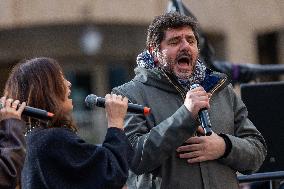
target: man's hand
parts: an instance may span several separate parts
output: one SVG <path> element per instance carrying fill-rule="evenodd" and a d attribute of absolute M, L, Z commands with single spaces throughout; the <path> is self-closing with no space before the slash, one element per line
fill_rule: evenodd
<path fill-rule="evenodd" d="M 105 100 L 105 105 L 106 115 L 108 123 L 108 127 L 116 127 L 120 129 L 123 129 L 124 118 L 126 114 L 128 105 L 128 100 L 126 97 L 122 97 L 121 95 L 112 94 L 108 94 L 105 96 L 106 102 Z"/>
<path fill-rule="evenodd" d="M 202 162 L 210 160 L 214 160 L 219 158 L 224 154 L 226 146 L 224 139 L 216 134 L 217 133 L 212 133 L 212 135 L 208 136 L 198 136 L 189 138 L 185 143 L 187 143 L 186 144 L 177 148 L 177 152 L 179 153 L 179 158 L 187 159 L 188 164 L 189 163 L 193 163 Z"/>
<path fill-rule="evenodd" d="M 209 101 L 211 96 L 211 94 L 206 92 L 203 87 L 200 86 L 188 91 L 185 99 L 184 104 L 189 111 L 191 112 L 193 117 L 197 119 L 198 113 L 201 110 L 199 109 L 205 108 L 209 109 L 210 107 Z"/>

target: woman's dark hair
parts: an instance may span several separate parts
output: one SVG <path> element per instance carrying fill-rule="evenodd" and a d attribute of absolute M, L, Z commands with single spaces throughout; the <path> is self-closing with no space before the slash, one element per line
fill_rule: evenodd
<path fill-rule="evenodd" d="M 21 102 L 26 102 L 28 106 L 30 106 L 46 110 L 55 114 L 54 118 L 51 121 L 51 126 L 55 127 L 59 127 L 63 125 L 71 128 L 76 130 L 76 128 L 73 124 L 72 120 L 71 115 L 66 115 L 66 113 L 63 113 L 62 106 L 63 102 L 65 101 L 67 89 L 64 82 L 64 78 L 62 70 L 60 66 L 56 60 L 50 58 L 40 57 L 41 58 L 36 58 L 19 63 L 14 67 L 6 83 L 4 93 L 8 98 L 17 99 Z M 35 119 L 31 119 L 25 118 L 25 121 L 32 120 L 31 122 L 35 122 Z"/>
<path fill-rule="evenodd" d="M 170 28 L 178 28 L 182 27 L 187 26 L 191 27 L 195 36 L 198 46 L 199 44 L 198 25 L 196 21 L 192 18 L 188 16 L 182 15 L 176 12 L 170 12 L 159 16 L 155 17 L 151 24 L 149 26 L 147 32 L 147 38 L 146 45 L 147 49 L 150 49 L 150 47 L 157 48 L 159 49 L 161 41 L 164 39 L 165 31 Z"/>

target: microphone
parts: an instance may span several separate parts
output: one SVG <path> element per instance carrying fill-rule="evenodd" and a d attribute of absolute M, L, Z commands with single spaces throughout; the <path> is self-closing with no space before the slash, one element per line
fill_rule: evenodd
<path fill-rule="evenodd" d="M 92 108 L 95 106 L 96 106 L 100 107 L 105 108 L 105 98 L 99 97 L 93 94 L 89 94 L 85 99 L 85 102 L 87 106 L 87 107 Z M 150 112 L 150 108 L 142 106 L 143 105 L 134 104 L 132 103 L 128 103 L 128 107 L 127 111 L 129 112 L 141 114 L 148 115 Z"/>
<path fill-rule="evenodd" d="M 22 113 L 23 115 L 32 117 L 40 119 L 52 119 L 54 115 L 53 113 L 49 112 L 48 112 L 45 110 L 40 109 L 28 106 L 27 105 L 24 109 L 23 113 Z"/>
<path fill-rule="evenodd" d="M 22 114 L 23 115 L 32 117 L 40 119 L 53 119 L 51 118 L 55 115 L 52 113 L 48 112 L 45 110 L 40 109 L 28 106 L 26 106 L 23 111 Z M 3 107 L 2 103 L 0 103 L 0 109 L 4 108 Z"/>
<path fill-rule="evenodd" d="M 198 115 L 199 119 L 201 123 L 201 125 L 204 131 L 206 136 L 210 136 L 212 133 L 211 124 L 208 112 L 209 111 L 205 108 L 203 108 L 199 110 Z M 200 86 L 199 84 L 193 84 L 192 86 L 191 84 L 190 90 L 191 90 Z"/>

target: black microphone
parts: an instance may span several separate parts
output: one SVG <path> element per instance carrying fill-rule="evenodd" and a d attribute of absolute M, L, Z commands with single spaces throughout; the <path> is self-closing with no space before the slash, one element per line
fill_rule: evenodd
<path fill-rule="evenodd" d="M 201 108 L 203 109 L 200 109 L 198 113 L 199 119 L 201 123 L 201 125 L 204 131 L 206 136 L 210 136 L 212 133 L 211 124 L 208 112 L 209 111 L 205 108 Z M 191 90 L 200 86 L 199 84 L 193 84 L 192 86 L 191 84 L 190 90 Z"/>
<path fill-rule="evenodd" d="M 40 109 L 28 106 L 27 105 L 24 109 L 23 113 L 22 113 L 23 115 L 32 117 L 40 119 L 52 119 L 54 115 L 53 113 L 49 112 L 48 112 L 45 110 Z"/>
<path fill-rule="evenodd" d="M 99 97 L 93 94 L 90 94 L 85 98 L 85 102 L 87 106 L 87 107 L 92 108 L 95 106 L 96 106 L 100 107 L 105 108 L 105 98 Z M 146 107 L 145 107 L 141 105 L 130 103 L 128 103 L 128 107 L 127 111 L 134 113 L 142 114 L 147 115 L 150 113 L 150 108 Z"/>
<path fill-rule="evenodd" d="M 32 117 L 40 119 L 53 119 L 51 118 L 55 115 L 52 113 L 48 112 L 45 110 L 40 109 L 28 106 L 26 106 L 23 111 L 22 114 L 23 115 Z M 0 106 L 1 104 L 0 109 L 4 108 L 3 107 L 3 106 L 1 103 Z"/>

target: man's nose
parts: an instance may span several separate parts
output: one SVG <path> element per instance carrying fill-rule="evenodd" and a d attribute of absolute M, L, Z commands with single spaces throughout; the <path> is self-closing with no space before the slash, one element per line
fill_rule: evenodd
<path fill-rule="evenodd" d="M 185 39 L 182 39 L 182 41 L 180 49 L 183 50 L 188 50 L 190 46 L 189 42 Z"/>

